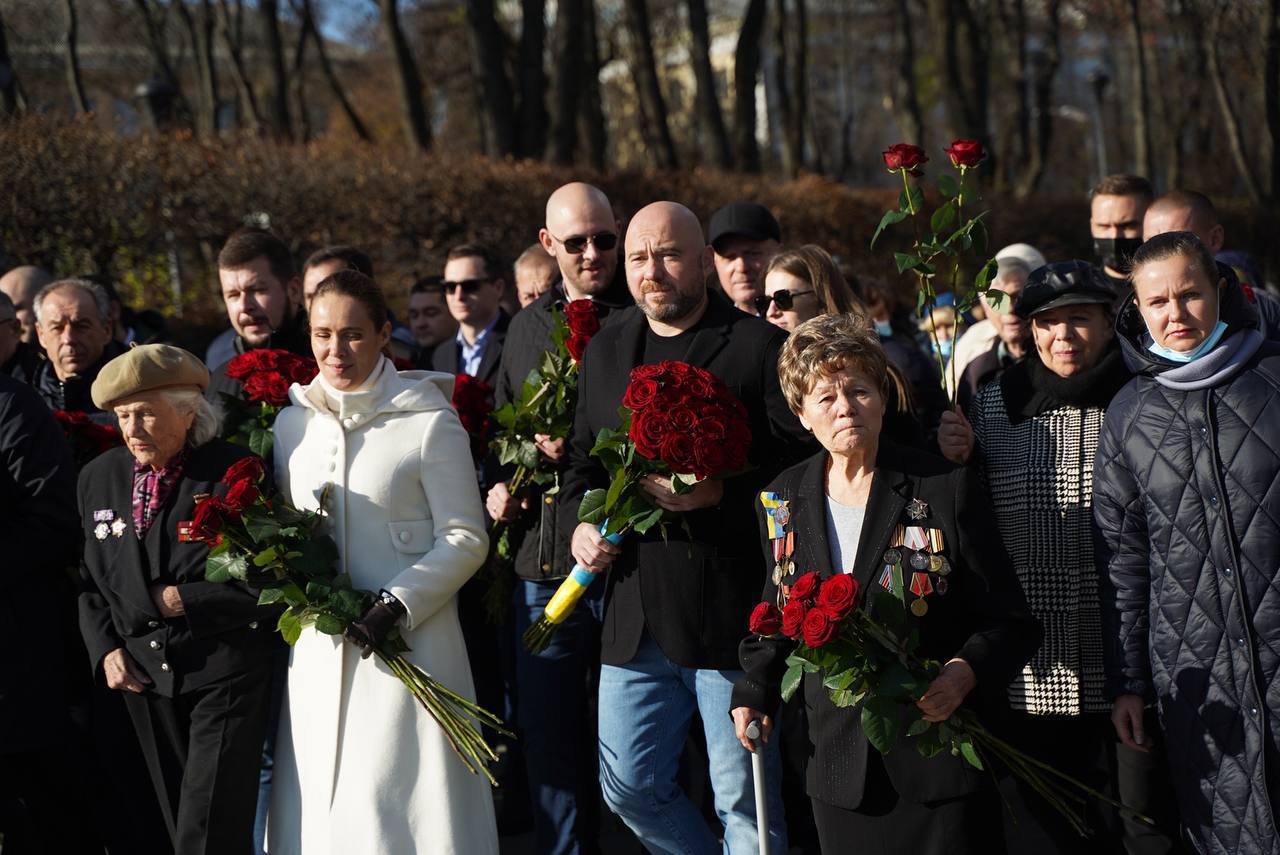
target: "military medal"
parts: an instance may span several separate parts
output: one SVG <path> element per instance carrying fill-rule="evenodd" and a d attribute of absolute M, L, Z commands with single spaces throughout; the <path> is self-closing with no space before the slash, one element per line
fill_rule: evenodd
<path fill-rule="evenodd" d="M 885 551 L 883 558 L 885 565 L 895 565 L 901 562 L 903 556 L 898 548 L 890 548 Z"/>
<path fill-rule="evenodd" d="M 110 526 L 105 522 L 98 522 L 94 529 L 94 535 L 97 540 L 104 541 L 110 532 Z"/>
<path fill-rule="evenodd" d="M 913 498 L 906 507 L 907 514 L 913 520 L 924 520 L 929 514 L 929 506 L 922 500 L 918 498 Z"/>
<path fill-rule="evenodd" d="M 931 580 L 927 573 L 917 572 L 912 575 L 910 590 L 919 598 L 912 602 L 910 608 L 912 613 L 918 617 L 922 617 L 928 612 L 928 604 L 924 598 L 928 594 L 933 592 L 934 588 Z"/>
<path fill-rule="evenodd" d="M 92 517 L 94 522 L 105 522 L 110 523 L 115 517 L 114 511 L 110 509 L 101 509 L 93 511 Z"/>
<path fill-rule="evenodd" d="M 903 546 L 905 537 L 904 528 L 901 524 L 896 525 L 890 542 L 890 546 L 895 548 Z"/>
<path fill-rule="evenodd" d="M 937 579 L 935 586 L 935 590 L 938 595 L 946 595 L 949 589 L 949 584 L 948 580 L 944 578 Z"/>
<path fill-rule="evenodd" d="M 788 502 L 775 493 L 769 492 L 762 492 L 759 497 L 761 505 L 765 510 L 768 537 L 772 543 L 775 560 L 772 577 L 774 584 L 780 587 L 782 578 L 794 570 L 794 564 L 791 558 L 794 551 L 794 532 L 787 528 L 792 519 Z"/>
<path fill-rule="evenodd" d="M 945 563 L 945 560 L 942 556 L 935 554 L 929 556 L 929 571 L 940 574 Z"/>
<path fill-rule="evenodd" d="M 909 559 L 910 566 L 915 570 L 920 571 L 925 570 L 930 566 L 929 556 L 923 552 L 913 552 Z"/>
<path fill-rule="evenodd" d="M 914 550 L 921 550 L 926 548 L 929 544 L 929 540 L 923 527 L 918 526 L 910 526 L 905 529 L 903 543 L 908 548 Z"/>
<path fill-rule="evenodd" d="M 890 565 L 886 565 L 880 578 L 879 581 L 880 586 L 886 590 L 892 592 L 892 575 L 893 567 Z"/>
<path fill-rule="evenodd" d="M 118 518 L 110 525 L 111 532 L 117 539 L 121 537 L 126 530 L 127 526 L 123 519 Z"/>
<path fill-rule="evenodd" d="M 939 553 L 945 550 L 945 541 L 942 529 L 931 528 L 927 530 L 927 537 L 930 551 L 934 553 Z"/>

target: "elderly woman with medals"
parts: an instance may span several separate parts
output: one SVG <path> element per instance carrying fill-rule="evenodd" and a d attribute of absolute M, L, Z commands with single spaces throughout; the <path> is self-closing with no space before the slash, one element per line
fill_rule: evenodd
<path fill-rule="evenodd" d="M 248 450 L 217 439 L 221 420 L 201 393 L 210 383 L 207 368 L 189 352 L 161 343 L 132 348 L 103 367 L 92 386 L 94 403 L 117 418 L 126 445 L 102 454 L 80 472 L 78 499 L 85 543 L 81 572 L 80 623 L 95 679 L 123 693 L 177 855 L 250 853 L 262 747 L 265 734 L 272 648 L 278 644 L 273 611 L 258 606 L 256 594 L 239 583 L 218 584 L 204 580 L 208 546 L 182 540 L 178 528 L 193 518 L 196 496 L 226 493 L 222 479 L 230 466 L 251 455 Z"/>
<path fill-rule="evenodd" d="M 907 607 L 921 637 L 921 655 L 946 664 L 916 703 L 926 721 L 946 721 L 961 706 L 1000 709 L 1005 686 L 1037 648 L 1041 631 L 1028 610 L 975 473 L 920 452 L 904 450 L 881 438 L 887 379 L 885 354 L 873 332 L 851 316 L 827 315 L 803 323 L 785 343 L 779 363 L 781 385 L 788 403 L 825 450 L 781 475 L 761 494 L 759 510 L 771 574 L 765 581 L 764 601 L 777 602 L 805 573 L 852 574 L 862 590 L 879 584 Z M 901 736 L 893 750 L 881 755 L 862 733 L 859 707 L 834 707 L 819 675 L 805 675 L 803 686 L 811 747 L 806 783 L 824 853 L 842 851 L 855 841 L 859 855 L 987 852 L 1000 807 L 987 777 L 948 753 L 927 759 L 916 751 L 913 737 Z M 733 689 L 732 714 L 740 741 L 752 751 L 746 724 L 759 719 L 767 741 L 779 703 L 781 682 L 794 641 L 752 634 L 739 648 L 745 675 Z"/>

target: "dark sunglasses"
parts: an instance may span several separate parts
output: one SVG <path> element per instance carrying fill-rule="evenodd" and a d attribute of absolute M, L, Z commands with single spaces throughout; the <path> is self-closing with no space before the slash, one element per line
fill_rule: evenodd
<path fill-rule="evenodd" d="M 618 237 L 614 232 L 602 232 L 593 235 L 583 236 L 575 236 L 565 239 L 556 238 L 570 254 L 578 255 L 584 252 L 588 244 L 593 244 L 599 252 L 609 251 L 617 247 Z"/>
<path fill-rule="evenodd" d="M 762 295 L 754 297 L 754 305 L 759 315 L 763 315 L 767 312 L 771 302 L 775 303 L 780 311 L 789 311 L 794 305 L 794 298 L 815 293 L 811 290 L 796 292 L 792 292 L 782 288 L 771 295 Z"/>
<path fill-rule="evenodd" d="M 461 288 L 462 292 L 467 295 L 472 295 L 476 294 L 482 285 L 492 281 L 491 277 L 481 279 L 472 279 L 457 281 L 441 281 L 440 285 L 446 293 L 452 295 L 457 289 Z"/>

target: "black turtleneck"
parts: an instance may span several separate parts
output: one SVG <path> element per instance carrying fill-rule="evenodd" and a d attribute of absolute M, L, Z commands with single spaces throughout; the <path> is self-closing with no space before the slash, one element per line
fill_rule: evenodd
<path fill-rule="evenodd" d="M 1017 423 L 1063 406 L 1105 408 L 1132 376 L 1124 362 L 1123 355 L 1117 343 L 1113 341 L 1095 366 L 1068 377 L 1061 377 L 1046 367 L 1038 356 L 1024 360 L 1006 370 L 1001 379 L 1001 388 L 1010 422 Z"/>

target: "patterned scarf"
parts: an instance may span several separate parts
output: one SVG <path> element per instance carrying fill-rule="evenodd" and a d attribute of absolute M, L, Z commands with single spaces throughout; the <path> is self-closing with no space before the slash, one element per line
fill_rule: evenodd
<path fill-rule="evenodd" d="M 181 477 L 187 451 L 185 447 L 169 465 L 159 470 L 155 470 L 148 466 L 135 461 L 132 497 L 132 511 L 135 533 L 140 540 L 145 537 L 151 525 L 165 505 Z"/>

